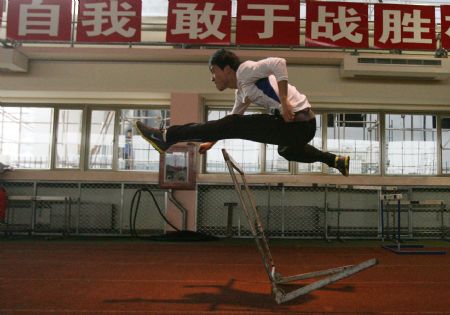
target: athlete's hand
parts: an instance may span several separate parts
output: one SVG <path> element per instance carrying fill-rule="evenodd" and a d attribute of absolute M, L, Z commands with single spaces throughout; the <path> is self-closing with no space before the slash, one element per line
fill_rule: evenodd
<path fill-rule="evenodd" d="M 295 116 L 292 110 L 292 106 L 289 100 L 288 95 L 288 84 L 287 80 L 283 80 L 278 82 L 279 96 L 280 102 L 281 104 L 282 116 L 285 122 L 290 122 L 294 120 Z"/>
<path fill-rule="evenodd" d="M 282 114 L 284 121 L 289 122 L 293 121 L 295 117 L 295 115 L 292 110 L 292 107 L 289 101 L 287 99 L 283 101 L 282 102 Z"/>
<path fill-rule="evenodd" d="M 200 144 L 198 152 L 201 154 L 205 154 L 208 150 L 212 148 L 216 142 L 207 142 Z"/>
<path fill-rule="evenodd" d="M 283 116 L 282 114 L 284 121 L 288 122 L 292 122 L 293 121 L 295 116 L 291 109 L 287 110 L 284 110 L 283 112 Z"/>

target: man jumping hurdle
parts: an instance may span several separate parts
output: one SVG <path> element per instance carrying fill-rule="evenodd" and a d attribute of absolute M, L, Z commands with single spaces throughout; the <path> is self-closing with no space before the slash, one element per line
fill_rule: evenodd
<path fill-rule="evenodd" d="M 229 115 L 221 119 L 202 123 L 192 123 L 172 126 L 166 129 L 160 129 L 150 128 L 138 120 L 135 125 L 142 137 L 152 145 L 158 152 L 163 153 L 171 146 L 179 142 L 202 142 L 198 150 L 202 155 L 218 141 L 224 139 L 242 139 L 271 144 L 278 145 L 278 153 L 286 159 L 292 161 L 307 163 L 321 162 L 339 170 L 345 176 L 349 176 L 350 156 L 339 156 L 329 152 L 323 152 L 308 144 L 315 136 L 316 128 L 316 119 L 306 96 L 298 91 L 295 87 L 288 83 L 288 73 L 285 59 L 272 57 L 257 61 L 246 61 L 241 63 L 237 55 L 230 51 L 223 49 L 219 49 L 211 57 L 209 61 L 209 69 L 212 75 L 211 79 L 215 84 L 218 90 L 222 91 L 228 88 L 236 90 L 234 107 Z M 244 115 L 245 111 L 251 104 L 266 108 L 271 114 L 262 114 Z"/>

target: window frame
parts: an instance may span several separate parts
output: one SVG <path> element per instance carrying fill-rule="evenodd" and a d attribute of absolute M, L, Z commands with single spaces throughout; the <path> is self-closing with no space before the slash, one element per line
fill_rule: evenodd
<path fill-rule="evenodd" d="M 381 176 L 390 177 L 428 177 L 445 176 L 449 176 L 450 174 L 443 174 L 442 171 L 441 159 L 442 153 L 442 140 L 441 135 L 442 131 L 440 127 L 440 122 L 442 117 L 442 113 L 426 113 L 419 111 L 400 111 L 383 111 L 382 113 L 383 121 L 379 120 L 382 127 L 381 137 L 382 135 L 381 151 L 382 164 L 381 165 L 382 169 Z M 403 115 L 413 116 L 418 115 L 435 117 L 436 121 L 436 147 L 434 152 L 436 159 L 436 174 L 389 174 L 386 172 L 387 148 L 388 143 L 386 137 L 386 119 L 387 115 Z M 406 128 L 411 130 L 415 129 L 413 125 L 411 128 Z"/>
<path fill-rule="evenodd" d="M 323 141 L 323 151 L 329 151 L 328 134 L 328 125 L 329 121 L 328 116 L 331 114 L 338 115 L 345 114 L 356 114 L 360 115 L 364 114 L 377 115 L 378 121 L 377 135 L 379 146 L 378 158 L 379 172 L 373 174 L 369 174 L 359 173 L 353 175 L 360 176 L 382 176 L 384 165 L 382 162 L 382 150 L 384 147 L 383 139 L 381 137 L 384 131 L 382 125 L 381 126 L 382 117 L 384 118 L 385 113 L 381 111 L 369 110 L 359 111 L 342 109 L 344 110 L 329 110 L 322 112 L 322 116 L 323 122 L 322 121 Z M 327 175 L 334 176 L 341 174 L 337 171 L 330 173 L 329 168 L 325 163 L 322 168 L 323 169 L 322 173 Z M 339 152 L 336 154 L 345 153 L 347 152 Z"/>
<path fill-rule="evenodd" d="M 87 106 L 85 105 L 64 105 L 58 106 L 54 105 L 54 124 L 53 128 L 52 159 L 52 170 L 64 171 L 79 170 L 84 170 L 85 157 L 85 152 L 87 151 L 85 147 L 86 143 L 86 135 L 85 128 L 86 130 Z M 57 161 L 56 157 L 57 153 L 57 141 L 59 122 L 59 116 L 60 110 L 82 110 L 81 121 L 80 157 L 79 168 L 62 168 L 56 166 Z"/>
<path fill-rule="evenodd" d="M 52 121 L 53 125 L 51 126 L 51 130 L 52 134 L 50 138 L 51 139 L 49 157 L 50 159 L 49 164 L 49 168 L 18 168 L 18 170 L 23 170 L 30 171 L 28 170 L 39 171 L 49 171 L 54 170 L 53 164 L 54 162 L 54 146 L 55 128 L 54 130 L 55 122 L 55 115 L 56 109 L 54 104 L 50 104 L 28 103 L 9 103 L 5 104 L 0 102 L 0 107 L 9 107 L 32 108 L 49 108 L 53 110 Z"/>
<path fill-rule="evenodd" d="M 169 103 L 158 102 L 149 104 L 69 104 L 50 103 L 46 104 L 36 103 L 2 103 L 1 107 L 25 107 L 48 108 L 53 109 L 53 120 L 50 156 L 50 169 L 23 169 L 29 171 L 62 171 L 127 172 L 142 172 L 155 173 L 155 171 L 145 170 L 119 169 L 119 140 L 121 111 L 126 109 L 135 110 L 159 110 L 166 109 L 170 111 Z M 450 177 L 450 173 L 443 173 L 442 119 L 450 117 L 450 113 L 445 111 L 431 113 L 414 110 L 409 111 L 393 110 L 357 110 L 337 109 L 333 106 L 325 108 L 314 109 L 315 113 L 322 116 L 322 150 L 327 151 L 328 143 L 327 138 L 328 114 L 377 114 L 379 119 L 378 135 L 380 144 L 379 156 L 380 166 L 380 172 L 376 174 L 357 174 L 358 176 L 415 177 L 419 176 L 434 177 L 439 176 Z M 401 115 L 399 114 L 411 115 L 432 116 L 436 117 L 436 152 L 437 174 L 386 174 L 386 121 L 387 115 Z M 115 111 L 114 124 L 112 169 L 89 169 L 87 164 L 89 163 L 88 149 L 91 129 L 91 116 L 93 110 Z M 80 164 L 79 168 L 66 168 L 56 167 L 56 158 L 59 116 L 61 110 L 82 110 Z M 289 162 L 289 172 L 266 172 L 266 145 L 261 143 L 259 148 L 260 152 L 260 169 L 254 175 L 285 175 L 289 174 L 298 175 L 329 175 L 327 166 L 323 165 L 321 172 L 298 172 L 298 162 Z M 204 122 L 210 110 L 221 110 L 230 111 L 232 107 L 225 105 L 209 105 L 204 107 Z M 203 174 L 223 174 L 212 172 L 206 172 L 206 155 L 201 158 L 201 170 Z M 265 113 L 264 109 L 250 105 L 249 110 L 259 113 Z"/>

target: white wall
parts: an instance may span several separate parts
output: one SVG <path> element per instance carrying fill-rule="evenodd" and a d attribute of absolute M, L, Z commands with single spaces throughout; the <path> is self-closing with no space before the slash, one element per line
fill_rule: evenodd
<path fill-rule="evenodd" d="M 70 56 L 66 57 L 73 60 L 62 60 L 63 56 L 59 55 L 52 60 L 30 59 L 28 73 L 1 73 L 0 78 L 0 102 L 9 102 L 28 98 L 31 103 L 43 99 L 54 98 L 64 102 L 83 102 L 87 100 L 97 100 L 102 103 L 140 103 L 150 99 L 170 99 L 170 93 L 197 93 L 205 97 L 206 101 L 218 102 L 223 104 L 232 103 L 233 91 L 218 93 L 211 81 L 207 65 L 207 56 L 213 51 L 189 50 L 170 50 L 171 57 L 169 61 L 160 60 L 164 50 L 153 52 L 149 51 L 147 60 L 133 60 L 132 56 L 127 60 L 127 49 L 123 49 L 122 60 L 111 61 L 93 60 L 83 60 L 83 52 L 75 58 Z M 395 79 L 344 79 L 340 77 L 338 59 L 331 65 L 301 64 L 302 60 L 291 53 L 271 51 L 257 52 L 242 51 L 243 59 L 252 57 L 259 58 L 276 55 L 287 57 L 290 81 L 306 94 L 316 108 L 336 107 L 341 108 L 352 108 L 356 105 L 358 110 L 364 107 L 374 109 L 423 110 L 427 112 L 437 110 L 450 111 L 450 81 L 435 81 Z M 190 54 L 187 62 L 182 62 L 186 51 Z M 323 63 L 324 53 L 317 53 L 322 56 L 316 60 Z M 193 56 L 197 56 L 196 60 L 189 61 Z M 86 55 L 84 59 L 89 59 L 91 55 Z"/>

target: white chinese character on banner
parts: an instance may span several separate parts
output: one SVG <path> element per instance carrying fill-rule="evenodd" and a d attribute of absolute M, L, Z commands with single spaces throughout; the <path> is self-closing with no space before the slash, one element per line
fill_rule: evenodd
<path fill-rule="evenodd" d="M 422 24 L 431 23 L 430 19 L 421 19 L 421 10 L 413 10 L 413 14 L 405 13 L 402 20 L 400 11 L 384 10 L 383 13 L 383 33 L 379 41 L 385 43 L 390 39 L 390 34 L 393 34 L 391 41 L 393 43 L 398 43 L 402 42 L 402 31 L 405 33 L 411 33 L 414 35 L 410 38 L 403 38 L 403 43 L 432 43 L 432 39 L 422 38 L 422 33 L 429 33 L 430 29 L 422 26 Z"/>
<path fill-rule="evenodd" d="M 176 28 L 171 30 L 171 34 L 177 35 L 180 34 L 189 34 L 189 39 L 203 39 L 212 35 L 219 39 L 223 39 L 226 35 L 225 33 L 218 31 L 223 17 L 227 15 L 227 11 L 213 10 L 214 3 L 206 3 L 203 10 L 196 10 L 197 4 L 193 3 L 178 3 L 177 8 L 172 11 L 176 16 Z M 201 28 L 197 27 L 199 23 L 204 24 L 206 29 L 203 33 Z"/>
<path fill-rule="evenodd" d="M 121 2 L 120 6 L 123 11 L 119 11 L 119 4 L 117 0 L 111 0 L 110 5 L 110 10 L 106 12 L 107 2 L 99 3 L 86 3 L 85 6 L 86 10 L 82 13 L 86 17 L 91 17 L 91 19 L 85 19 L 81 22 L 83 26 L 93 26 L 92 30 L 85 32 L 89 36 L 96 36 L 101 35 L 108 36 L 114 33 L 118 33 L 125 37 L 133 37 L 137 29 L 130 27 L 125 31 L 124 26 L 131 20 L 127 17 L 137 16 L 135 11 L 129 11 L 132 7 L 128 2 Z M 109 21 L 112 26 L 108 29 L 103 30 L 103 25 L 108 23 Z"/>
<path fill-rule="evenodd" d="M 19 26 L 18 35 L 23 36 L 30 34 L 43 34 L 51 36 L 58 36 L 60 6 L 55 4 L 51 5 L 43 5 L 41 0 L 33 0 L 31 4 L 21 4 L 19 12 Z"/>
<path fill-rule="evenodd" d="M 273 37 L 274 23 L 278 21 L 283 22 L 295 22 L 295 17 L 289 17 L 275 16 L 275 10 L 280 10 L 289 11 L 289 5 L 279 5 L 249 4 L 247 9 L 260 9 L 264 10 L 264 16 L 249 16 L 251 15 L 242 16 L 242 20 L 257 21 L 264 21 L 264 32 L 258 34 L 259 39 L 265 39 Z"/>
<path fill-rule="evenodd" d="M 360 43 L 363 39 L 362 34 L 352 34 L 358 28 L 358 24 L 353 22 L 360 22 L 361 18 L 356 10 L 352 8 L 347 9 L 343 6 L 338 7 L 338 13 L 336 18 L 334 13 L 326 13 L 326 7 L 320 6 L 318 9 L 318 22 L 311 22 L 311 39 L 318 39 L 319 37 L 323 37 L 328 38 L 334 41 L 345 38 L 355 43 Z M 333 34 L 333 30 L 334 24 L 338 24 L 340 32 Z M 332 17 L 334 18 L 332 22 L 326 22 L 326 17 Z M 324 29 L 324 32 L 319 30 Z"/>

